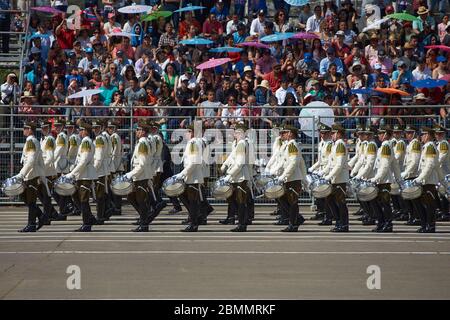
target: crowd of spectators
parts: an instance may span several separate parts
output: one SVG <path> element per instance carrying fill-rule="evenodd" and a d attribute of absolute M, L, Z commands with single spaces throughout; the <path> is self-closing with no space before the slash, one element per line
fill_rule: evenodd
<path fill-rule="evenodd" d="M 195 117 L 201 117 L 208 127 L 229 128 L 240 122 L 248 122 L 252 127 L 269 128 L 287 122 L 299 127 L 298 117 L 303 107 L 313 101 L 325 101 L 350 129 L 369 114 L 373 123 L 392 122 L 404 124 L 409 120 L 404 116 L 422 116 L 423 121 L 436 121 L 437 116 L 447 121 L 450 110 L 450 84 L 432 88 L 417 88 L 412 85 L 415 80 L 432 79 L 450 80 L 450 24 L 445 1 L 397 1 L 395 8 L 390 1 L 363 1 L 363 8 L 356 8 L 351 0 L 324 1 L 323 5 L 306 5 L 295 11 L 283 1 L 274 1 L 275 10 L 268 10 L 269 1 L 241 0 L 191 1 L 193 5 L 203 5 L 206 9 L 173 14 L 150 21 L 142 21 L 143 14 L 122 14 L 117 11 L 132 1 L 88 0 L 80 14 L 79 29 L 76 19 L 66 14 L 49 15 L 32 12 L 28 29 L 29 48 L 22 88 L 17 87 L 17 75 L 9 74 L 1 87 L 2 104 L 17 103 L 16 113 L 39 114 L 61 114 L 71 120 L 89 116 L 115 116 L 125 126 L 131 122 L 125 118 L 131 114 L 135 117 L 152 116 L 165 129 L 184 128 Z M 211 53 L 210 49 L 216 47 L 239 47 L 240 43 L 258 40 L 264 36 L 282 32 L 304 32 L 316 34 L 318 39 L 291 39 L 267 43 L 269 48 L 242 46 L 242 52 Z M 153 11 L 172 11 L 188 5 L 188 1 L 153 1 L 135 1 L 153 6 Z M 365 32 L 364 28 L 394 12 L 406 12 L 417 17 L 414 21 L 391 19 Z M 230 62 L 214 68 L 198 70 L 197 65 L 213 58 L 231 58 Z M 70 95 L 86 88 L 103 91 L 88 98 L 68 99 Z M 180 40 L 202 37 L 213 41 L 212 45 L 181 45 Z M 407 95 L 366 90 L 377 88 L 399 89 Z M 51 1 L 51 5 L 63 11 L 67 9 L 67 1 Z M 136 36 L 116 36 L 117 32 L 131 33 Z M 440 49 L 427 49 L 427 45 L 442 45 Z M 12 101 L 15 92 L 19 101 Z M 409 105 L 425 105 L 418 108 Z"/>

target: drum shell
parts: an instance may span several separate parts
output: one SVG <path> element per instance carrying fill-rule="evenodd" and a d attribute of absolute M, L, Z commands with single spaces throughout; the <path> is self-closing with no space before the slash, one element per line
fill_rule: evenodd
<path fill-rule="evenodd" d="M 2 190 L 8 197 L 12 197 L 17 196 L 21 194 L 25 191 L 25 186 L 22 179 L 17 178 L 13 177 L 5 180 L 2 184 Z"/>
<path fill-rule="evenodd" d="M 332 188 L 331 184 L 327 181 L 323 179 L 319 178 L 320 179 L 315 179 L 309 186 L 311 192 L 314 197 L 319 199 L 328 197 L 332 192 Z"/>
<path fill-rule="evenodd" d="M 391 187 L 390 194 L 393 195 L 399 195 L 401 194 L 400 187 L 397 183 L 391 183 Z"/>
<path fill-rule="evenodd" d="M 377 197 L 378 193 L 378 189 L 375 184 L 368 181 L 361 181 L 358 185 L 356 190 L 356 194 L 359 200 L 366 202 L 369 201 L 373 200 Z"/>
<path fill-rule="evenodd" d="M 60 176 L 54 183 L 54 189 L 57 194 L 61 196 L 72 196 L 75 192 L 76 190 L 75 181 L 73 178 L 69 178 L 64 176 Z"/>
<path fill-rule="evenodd" d="M 177 179 L 174 177 L 170 177 L 163 182 L 162 188 L 166 195 L 170 197 L 177 197 L 184 193 L 186 186 L 185 182 L 181 179 Z"/>
<path fill-rule="evenodd" d="M 260 188 L 264 188 L 268 182 L 274 178 L 274 176 L 270 174 L 265 173 L 261 173 L 263 174 L 258 175 L 256 179 L 255 180 L 256 185 Z"/>
<path fill-rule="evenodd" d="M 124 175 L 122 175 L 113 179 L 111 183 L 111 190 L 115 195 L 120 196 L 126 196 L 132 192 L 133 190 L 133 183 L 131 179 L 127 179 Z"/>
<path fill-rule="evenodd" d="M 231 184 L 232 183 L 226 182 L 223 178 L 219 178 L 214 184 L 212 192 L 214 198 L 221 200 L 225 200 L 229 198 L 233 193 L 233 188 Z"/>
<path fill-rule="evenodd" d="M 283 184 L 275 179 L 271 179 L 267 184 L 264 189 L 264 194 L 266 198 L 271 199 L 277 199 L 283 196 L 285 192 L 285 189 Z"/>
<path fill-rule="evenodd" d="M 406 180 L 401 183 L 401 196 L 406 200 L 412 200 L 416 199 L 420 197 L 422 193 L 422 187 L 419 185 L 413 182 L 413 180 Z"/>

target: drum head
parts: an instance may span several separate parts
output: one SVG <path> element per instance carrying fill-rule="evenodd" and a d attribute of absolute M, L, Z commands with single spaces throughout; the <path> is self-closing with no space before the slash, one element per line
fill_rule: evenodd
<path fill-rule="evenodd" d="M 171 191 L 175 191 L 181 188 L 182 188 L 183 184 L 179 182 L 174 182 L 176 183 L 166 185 L 165 187 L 165 191 L 166 190 L 170 192 Z"/>

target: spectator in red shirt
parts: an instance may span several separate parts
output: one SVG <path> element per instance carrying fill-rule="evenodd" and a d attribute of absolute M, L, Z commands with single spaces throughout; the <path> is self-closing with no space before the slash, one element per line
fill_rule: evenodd
<path fill-rule="evenodd" d="M 281 64 L 277 64 L 273 66 L 273 71 L 265 75 L 264 75 L 263 79 L 268 81 L 271 89 L 272 93 L 275 93 L 277 89 L 281 86 L 281 77 L 282 79 Z"/>
<path fill-rule="evenodd" d="M 73 44 L 75 39 L 77 35 L 77 31 L 68 29 L 67 26 L 67 20 L 63 19 L 56 29 L 56 38 L 59 44 L 60 48 L 64 50 L 73 49 Z"/>
<path fill-rule="evenodd" d="M 198 30 L 200 30 L 201 26 L 199 22 L 192 16 L 192 12 L 188 11 L 186 12 L 185 13 L 185 18 L 179 25 L 178 31 L 179 33 L 179 38 L 182 39 L 187 35 L 192 25 L 193 26 Z"/>
<path fill-rule="evenodd" d="M 222 35 L 223 33 L 223 29 L 222 25 L 217 19 L 215 14 L 210 14 L 209 18 L 204 22 L 202 31 L 204 36 L 207 37 L 212 36 L 210 35 L 214 32 L 218 34 L 218 35 Z"/>

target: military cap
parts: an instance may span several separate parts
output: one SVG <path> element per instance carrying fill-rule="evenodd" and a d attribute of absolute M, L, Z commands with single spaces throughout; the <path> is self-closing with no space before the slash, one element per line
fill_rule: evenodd
<path fill-rule="evenodd" d="M 435 132 L 436 131 L 432 128 L 428 127 L 422 127 L 421 130 L 421 134 L 434 134 Z"/>
<path fill-rule="evenodd" d="M 433 126 L 433 130 L 437 133 L 445 133 L 446 131 L 446 129 L 438 124 L 436 122 Z"/>
<path fill-rule="evenodd" d="M 43 128 L 48 126 L 51 127 L 51 123 L 49 121 L 45 120 L 46 121 L 42 121 L 40 124 L 40 127 Z"/>
<path fill-rule="evenodd" d="M 54 124 L 55 126 L 58 125 L 64 126 L 65 124 L 65 120 L 60 118 L 61 119 L 55 119 Z"/>
<path fill-rule="evenodd" d="M 388 125 L 384 125 L 386 126 L 380 126 L 379 130 L 378 128 L 378 133 L 392 133 L 392 128 Z"/>
<path fill-rule="evenodd" d="M 160 124 L 156 123 L 158 122 L 152 121 L 150 120 L 148 123 L 149 127 L 152 128 L 159 128 L 160 126 Z"/>
<path fill-rule="evenodd" d="M 364 133 L 369 134 L 376 134 L 380 131 L 375 127 L 373 126 L 366 126 L 363 131 Z"/>
<path fill-rule="evenodd" d="M 340 124 L 342 123 L 334 123 L 331 128 L 332 128 L 332 132 L 338 132 L 345 133 L 345 128 Z"/>
<path fill-rule="evenodd" d="M 404 131 L 404 130 L 403 126 L 402 126 L 398 124 L 397 124 L 393 126 L 393 132 L 395 132 Z"/>
<path fill-rule="evenodd" d="M 90 131 L 92 129 L 92 125 L 90 123 L 83 121 L 81 123 L 80 121 L 79 128 L 81 130 L 86 130 Z"/>
<path fill-rule="evenodd" d="M 194 124 L 192 123 L 187 126 L 186 127 L 187 130 L 194 131 Z"/>
<path fill-rule="evenodd" d="M 296 135 L 298 135 L 298 129 L 295 127 L 291 125 L 284 125 L 281 130 L 283 132 L 287 132 L 289 131 Z"/>
<path fill-rule="evenodd" d="M 74 126 L 75 127 L 76 126 L 75 122 L 74 122 L 70 120 L 66 121 L 65 124 L 66 128 L 68 126 Z"/>
<path fill-rule="evenodd" d="M 34 130 L 35 130 L 37 126 L 35 122 L 31 121 L 26 121 L 23 126 L 23 128 L 28 128 Z"/>
<path fill-rule="evenodd" d="M 331 127 L 330 127 L 323 123 L 319 123 L 319 131 L 322 132 L 329 132 L 331 131 Z"/>
<path fill-rule="evenodd" d="M 145 121 L 141 121 L 140 123 L 139 121 L 136 128 L 139 130 L 139 129 L 143 130 L 147 132 L 149 131 L 149 127 L 147 123 Z"/>
<path fill-rule="evenodd" d="M 92 121 L 92 127 L 102 127 L 103 125 L 102 121 L 100 120 L 95 119 L 95 120 Z"/>
<path fill-rule="evenodd" d="M 417 127 L 410 125 L 408 125 L 406 126 L 404 131 L 410 131 L 408 132 L 414 131 L 414 132 L 418 131 Z"/>
<path fill-rule="evenodd" d="M 118 123 L 112 120 L 108 120 L 107 122 L 107 126 L 110 127 L 118 127 L 119 125 Z"/>
<path fill-rule="evenodd" d="M 239 123 L 235 126 L 235 130 L 240 130 L 244 131 L 244 132 L 248 130 L 248 128 L 245 124 Z"/>

